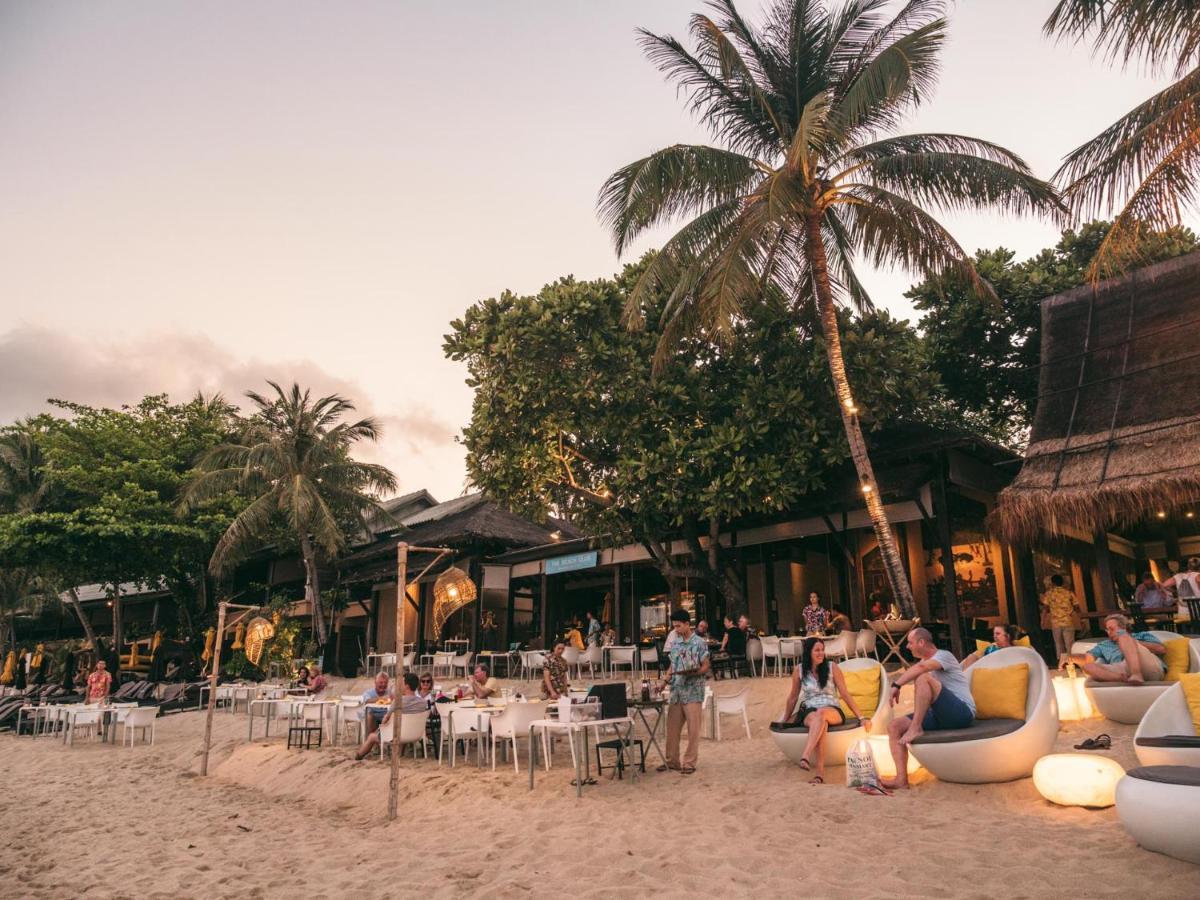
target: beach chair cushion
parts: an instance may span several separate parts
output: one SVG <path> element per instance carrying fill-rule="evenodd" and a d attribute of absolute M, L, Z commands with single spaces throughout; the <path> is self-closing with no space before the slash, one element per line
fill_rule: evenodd
<path fill-rule="evenodd" d="M 1166 654 L 1164 660 L 1167 670 L 1163 680 L 1170 682 L 1178 681 L 1184 675 L 1188 673 L 1190 665 L 1190 652 L 1189 641 L 1185 639 L 1166 640 L 1164 644 Z"/>
<path fill-rule="evenodd" d="M 1198 734 L 1200 734 L 1200 673 L 1182 675 L 1179 680 L 1183 694 L 1192 718 L 1193 726 Z"/>
<path fill-rule="evenodd" d="M 1158 765 L 1152 766 L 1136 767 L 1127 771 L 1127 776 L 1131 778 L 1165 784 L 1200 787 L 1200 767 Z"/>
<path fill-rule="evenodd" d="M 1026 724 L 1024 719 L 994 719 L 977 720 L 968 728 L 930 731 L 926 731 L 913 742 L 918 745 L 923 744 L 951 743 L 966 741 L 983 740 L 1002 736 L 1016 731 Z"/>
<path fill-rule="evenodd" d="M 773 722 L 770 726 L 770 730 L 775 733 L 784 734 L 807 734 L 808 730 L 807 726 L 788 723 Z M 847 717 L 846 721 L 840 725 L 833 726 L 827 729 L 828 732 L 848 731 L 861 727 L 861 722 L 858 718 Z"/>
<path fill-rule="evenodd" d="M 1164 735 L 1160 736 L 1137 738 L 1135 742 L 1136 746 L 1182 749 L 1200 749 L 1200 736 L 1190 735 Z"/>
<path fill-rule="evenodd" d="M 856 702 L 860 712 L 867 716 L 873 715 L 879 703 L 880 683 L 880 668 L 875 666 L 866 669 L 842 670 L 847 690 L 853 697 Z M 844 701 L 839 701 L 844 715 L 849 719 L 853 716 L 853 712 Z"/>
<path fill-rule="evenodd" d="M 1004 667 L 975 668 L 971 673 L 971 690 L 976 706 L 976 720 L 1008 719 L 1023 721 L 1026 717 L 1026 706 L 1028 690 L 1029 668 L 1027 662 Z"/>

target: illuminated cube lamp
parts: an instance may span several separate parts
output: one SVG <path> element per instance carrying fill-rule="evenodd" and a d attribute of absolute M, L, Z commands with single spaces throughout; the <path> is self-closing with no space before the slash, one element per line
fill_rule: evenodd
<path fill-rule="evenodd" d="M 895 762 L 890 751 L 888 734 L 878 734 L 869 736 L 869 740 L 874 758 L 877 772 L 881 777 L 888 778 L 895 777 L 896 773 Z M 921 765 L 910 751 L 907 762 L 907 774 L 911 777 L 921 769 Z"/>
<path fill-rule="evenodd" d="M 1044 756 L 1034 765 L 1033 778 L 1035 786 L 1043 798 L 1058 805 L 1103 808 L 1114 805 L 1116 785 L 1126 775 L 1123 766 L 1107 757 L 1075 753 L 1062 753 Z"/>
<path fill-rule="evenodd" d="M 1052 678 L 1058 707 L 1060 722 L 1077 721 L 1098 716 L 1090 700 L 1085 686 L 1086 682 L 1084 678 L 1067 675 Z"/>

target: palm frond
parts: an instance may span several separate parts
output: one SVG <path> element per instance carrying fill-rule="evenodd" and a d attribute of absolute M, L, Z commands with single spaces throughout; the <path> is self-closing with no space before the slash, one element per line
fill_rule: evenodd
<path fill-rule="evenodd" d="M 1044 32 L 1049 36 L 1057 35 L 1077 42 L 1090 42 L 1095 53 L 1126 65 L 1139 57 L 1154 68 L 1176 66 L 1176 73 L 1182 72 L 1192 65 L 1200 46 L 1200 5 L 1192 0 L 1060 0 L 1044 24 Z"/>
<path fill-rule="evenodd" d="M 617 253 L 622 254 L 631 241 L 648 228 L 681 215 L 699 212 L 711 206 L 724 203 L 742 196 L 761 173 L 756 161 L 739 153 L 701 145 L 673 145 L 620 169 L 602 185 L 597 205 L 601 221 L 611 230 Z"/>

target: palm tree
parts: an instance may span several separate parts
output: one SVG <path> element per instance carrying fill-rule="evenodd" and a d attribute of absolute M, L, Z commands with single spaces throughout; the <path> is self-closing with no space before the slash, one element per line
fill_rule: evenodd
<path fill-rule="evenodd" d="M 763 26 L 751 28 L 730 0 L 712 3 L 717 19 L 699 13 L 690 20 L 694 52 L 672 37 L 640 32 L 645 53 L 686 95 L 720 146 L 674 145 L 620 169 L 602 187 L 598 207 L 620 254 L 643 230 L 670 220 L 689 219 L 653 259 L 630 294 L 625 318 L 636 327 L 652 290 L 669 293 L 660 325 L 659 364 L 684 334 L 729 340 L 743 305 L 767 287 L 780 290 L 797 311 L 815 304 L 839 409 L 894 596 L 907 615 L 914 609 L 910 587 L 880 498 L 843 359 L 838 324 L 838 302 L 869 309 L 870 300 L 853 270 L 857 256 L 877 266 L 898 264 L 927 276 L 949 270 L 963 273 L 981 296 L 993 296 L 962 248 L 925 208 L 956 210 L 994 207 L 1020 213 L 1058 208 L 1053 187 L 1033 176 L 1021 158 L 992 143 L 951 133 L 892 135 L 902 118 L 929 95 L 935 82 L 946 26 L 941 1 L 911 0 L 888 18 L 888 0 L 855 0 L 838 7 L 808 0 L 775 0 L 766 10 Z"/>
<path fill-rule="evenodd" d="M 281 519 L 298 541 L 306 572 L 306 597 L 312 605 L 317 643 L 323 647 L 329 636 L 320 599 L 319 560 L 332 557 L 347 546 L 343 526 L 347 518 L 383 513 L 374 496 L 395 489 L 395 477 L 386 467 L 354 461 L 348 451 L 360 440 L 376 441 L 380 432 L 375 420 L 369 418 L 351 423 L 338 421 L 355 406 L 336 394 L 313 400 L 309 391 L 294 384 L 286 393 L 276 382 L 268 382 L 276 394 L 269 399 L 255 392 L 246 392 L 258 409 L 246 425 L 238 443 L 223 444 L 207 452 L 198 463 L 198 474 L 185 491 L 181 506 L 186 510 L 232 489 L 241 493 L 250 501 L 219 539 L 208 567 L 217 576 L 262 544 L 270 529 Z"/>
<path fill-rule="evenodd" d="M 46 475 L 48 466 L 36 426 L 30 419 L 19 422 L 0 433 L 0 511 L 10 513 L 35 513 L 41 508 L 49 490 L 50 483 Z M 15 609 L 27 599 L 44 600 L 52 581 L 26 568 L 6 568 L 0 572 L 0 590 L 4 595 L 5 608 L 11 608 L 15 620 Z M 89 646 L 96 646 L 94 630 L 90 620 L 83 610 L 75 587 L 71 586 L 61 595 L 65 604 L 70 606 L 83 627 Z"/>
<path fill-rule="evenodd" d="M 1067 155 L 1055 176 L 1072 211 L 1080 217 L 1103 216 L 1115 219 L 1088 271 L 1093 281 L 1140 263 L 1138 238 L 1146 232 L 1166 230 L 1181 223 L 1181 208 L 1195 205 L 1194 181 L 1200 170 L 1200 53 L 1200 5 L 1192 0 L 1061 0 L 1045 24 L 1045 32 L 1080 41 L 1090 41 L 1095 52 L 1127 65 L 1138 59 L 1156 70 L 1173 70 L 1176 81 L 1126 114 L 1105 130 Z"/>

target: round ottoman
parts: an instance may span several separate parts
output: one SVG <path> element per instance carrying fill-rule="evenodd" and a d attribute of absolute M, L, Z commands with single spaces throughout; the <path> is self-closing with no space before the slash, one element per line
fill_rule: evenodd
<path fill-rule="evenodd" d="M 1114 760 L 1106 757 L 1079 753 L 1059 753 L 1045 756 L 1038 760 L 1033 769 L 1033 779 L 1036 788 L 1045 799 L 1058 805 L 1100 808 L 1112 806 L 1115 802 L 1115 788 L 1125 774 L 1123 767 Z"/>
<path fill-rule="evenodd" d="M 1200 865 L 1200 768 L 1180 766 L 1147 766 L 1133 769 L 1117 784 L 1116 803 L 1118 815 L 1125 830 L 1144 848 Z"/>

